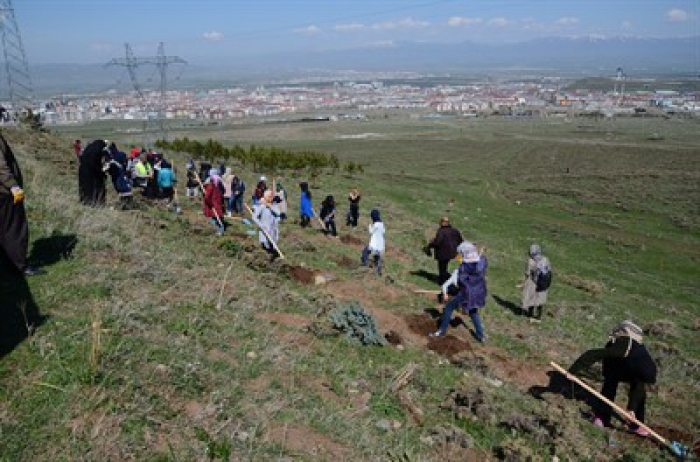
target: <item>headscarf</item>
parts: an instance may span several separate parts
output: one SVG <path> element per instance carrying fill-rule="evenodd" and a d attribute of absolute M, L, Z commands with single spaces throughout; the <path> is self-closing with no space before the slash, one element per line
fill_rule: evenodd
<path fill-rule="evenodd" d="M 219 177 L 219 173 L 218 169 L 213 168 L 209 170 L 209 179 L 210 177 L 212 183 L 218 186 L 221 182 L 222 181 L 220 175 Z"/>
<path fill-rule="evenodd" d="M 476 248 L 474 244 L 468 241 L 463 241 L 456 249 L 459 255 L 461 255 L 463 261 L 467 261 L 468 256 L 471 252 L 476 251 Z"/>
<path fill-rule="evenodd" d="M 627 336 L 631 338 L 637 342 L 641 344 L 643 339 L 643 332 L 642 328 L 630 320 L 624 320 L 613 329 L 610 335 L 611 339 L 615 339 L 621 336 Z"/>
<path fill-rule="evenodd" d="M 530 255 L 533 259 L 538 260 L 541 256 L 541 249 L 539 245 L 537 244 L 532 244 L 530 247 Z"/>
<path fill-rule="evenodd" d="M 382 221 L 380 215 L 380 213 L 378 209 L 374 209 L 370 212 L 370 216 L 373 222 L 373 223 L 380 222 Z"/>

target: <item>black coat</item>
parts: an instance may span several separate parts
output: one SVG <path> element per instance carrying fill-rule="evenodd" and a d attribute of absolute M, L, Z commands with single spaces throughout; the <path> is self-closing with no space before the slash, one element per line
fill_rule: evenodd
<path fill-rule="evenodd" d="M 436 235 L 429 245 L 429 248 L 434 249 L 435 259 L 441 261 L 446 261 L 455 258 L 457 248 L 463 241 L 461 233 L 450 225 L 445 226 L 441 226 Z"/>
<path fill-rule="evenodd" d="M 104 205 L 106 192 L 105 189 L 105 173 L 103 169 L 103 162 L 109 157 L 105 150 L 106 144 L 101 140 L 96 140 L 88 145 L 85 149 L 80 159 L 79 176 L 79 187 L 80 201 L 87 205 L 95 206 Z"/>

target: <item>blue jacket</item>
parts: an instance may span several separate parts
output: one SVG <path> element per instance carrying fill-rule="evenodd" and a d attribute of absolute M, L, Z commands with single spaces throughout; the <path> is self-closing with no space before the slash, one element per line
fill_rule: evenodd
<path fill-rule="evenodd" d="M 161 168 L 158 174 L 158 186 L 161 188 L 167 188 L 172 187 L 175 180 L 175 176 L 173 170 L 170 168 Z"/>
<path fill-rule="evenodd" d="M 301 216 L 312 217 L 314 216 L 312 201 L 305 192 L 302 192 L 300 198 L 300 212 Z"/>
<path fill-rule="evenodd" d="M 461 305 L 464 311 L 469 311 L 473 309 L 483 308 L 486 304 L 487 292 L 486 273 L 488 266 L 487 259 L 482 255 L 479 261 L 474 263 L 462 263 L 459 268 L 460 295 L 462 301 Z"/>

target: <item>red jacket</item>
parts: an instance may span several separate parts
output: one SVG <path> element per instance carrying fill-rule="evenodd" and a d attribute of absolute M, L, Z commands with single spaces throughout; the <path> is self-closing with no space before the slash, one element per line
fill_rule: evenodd
<path fill-rule="evenodd" d="M 209 218 L 215 218 L 214 210 L 217 213 L 219 218 L 223 217 L 223 197 L 221 191 L 217 186 L 210 182 L 207 182 L 204 187 L 205 191 L 203 203 L 203 211 L 205 216 Z"/>

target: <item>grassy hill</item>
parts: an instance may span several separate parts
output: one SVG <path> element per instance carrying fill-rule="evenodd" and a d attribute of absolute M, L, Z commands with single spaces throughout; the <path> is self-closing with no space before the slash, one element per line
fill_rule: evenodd
<path fill-rule="evenodd" d="M 5 130 L 25 172 L 34 261 L 45 264 L 49 274 L 29 280 L 29 293 L 48 321 L 14 351 L 0 360 L 0 460 L 498 460 L 586 460 L 671 460 L 652 443 L 626 434 L 621 424 L 615 432 L 596 430 L 587 420 L 590 409 L 581 394 L 536 392 L 548 384 L 549 360 L 568 366 L 584 349 L 602 346 L 612 325 L 631 317 L 650 332 L 645 342 L 660 366 L 660 391 L 649 398 L 647 421 L 660 432 L 690 445 L 700 420 L 697 385 L 700 381 L 699 315 L 700 203 L 700 131 L 696 120 L 590 122 L 474 120 L 425 121 L 391 114 L 348 123 L 269 125 L 246 123 L 210 129 L 175 131 L 174 136 L 321 150 L 367 165 L 363 176 L 324 175 L 312 184 L 316 206 L 328 194 L 334 194 L 343 208 L 346 192 L 357 184 L 363 193 L 361 226 L 355 231 L 340 225 L 340 242 L 295 224 L 298 179 L 285 174 L 283 181 L 289 192 L 292 221 L 283 226 L 280 246 L 288 259 L 269 265 L 242 223 L 235 221 L 226 236 L 218 239 L 199 212 L 199 204 L 181 196 L 182 216 L 145 202 L 135 211 L 84 208 L 77 203 L 76 166 L 71 163 L 70 138 L 88 134 L 130 144 L 129 135 L 90 125 L 54 136 Z M 489 342 L 479 346 L 463 325 L 451 329 L 446 339 L 427 339 L 435 324 L 436 301 L 412 290 L 436 288 L 428 278 L 436 264 L 420 250 L 445 212 L 466 237 L 488 248 L 490 301 L 482 313 Z M 539 242 L 554 265 L 555 278 L 544 322 L 535 325 L 515 313 L 527 250 L 531 242 Z M 396 345 L 366 348 L 327 329 L 328 311 L 358 301 Z M 367 215 L 372 206 L 382 209 L 389 244 L 384 278 L 358 268 L 359 254 L 366 240 Z M 418 367 L 400 394 L 392 391 L 392 381 L 411 364 Z M 30 295 L 16 292 L 2 278 L 0 290 L 8 306 Z M 260 172 L 241 170 L 249 189 Z M 321 286 L 310 283 L 316 273 L 331 281 Z M 182 173 L 185 157 L 172 153 Z M 649 140 L 651 132 L 662 134 L 662 140 Z"/>

